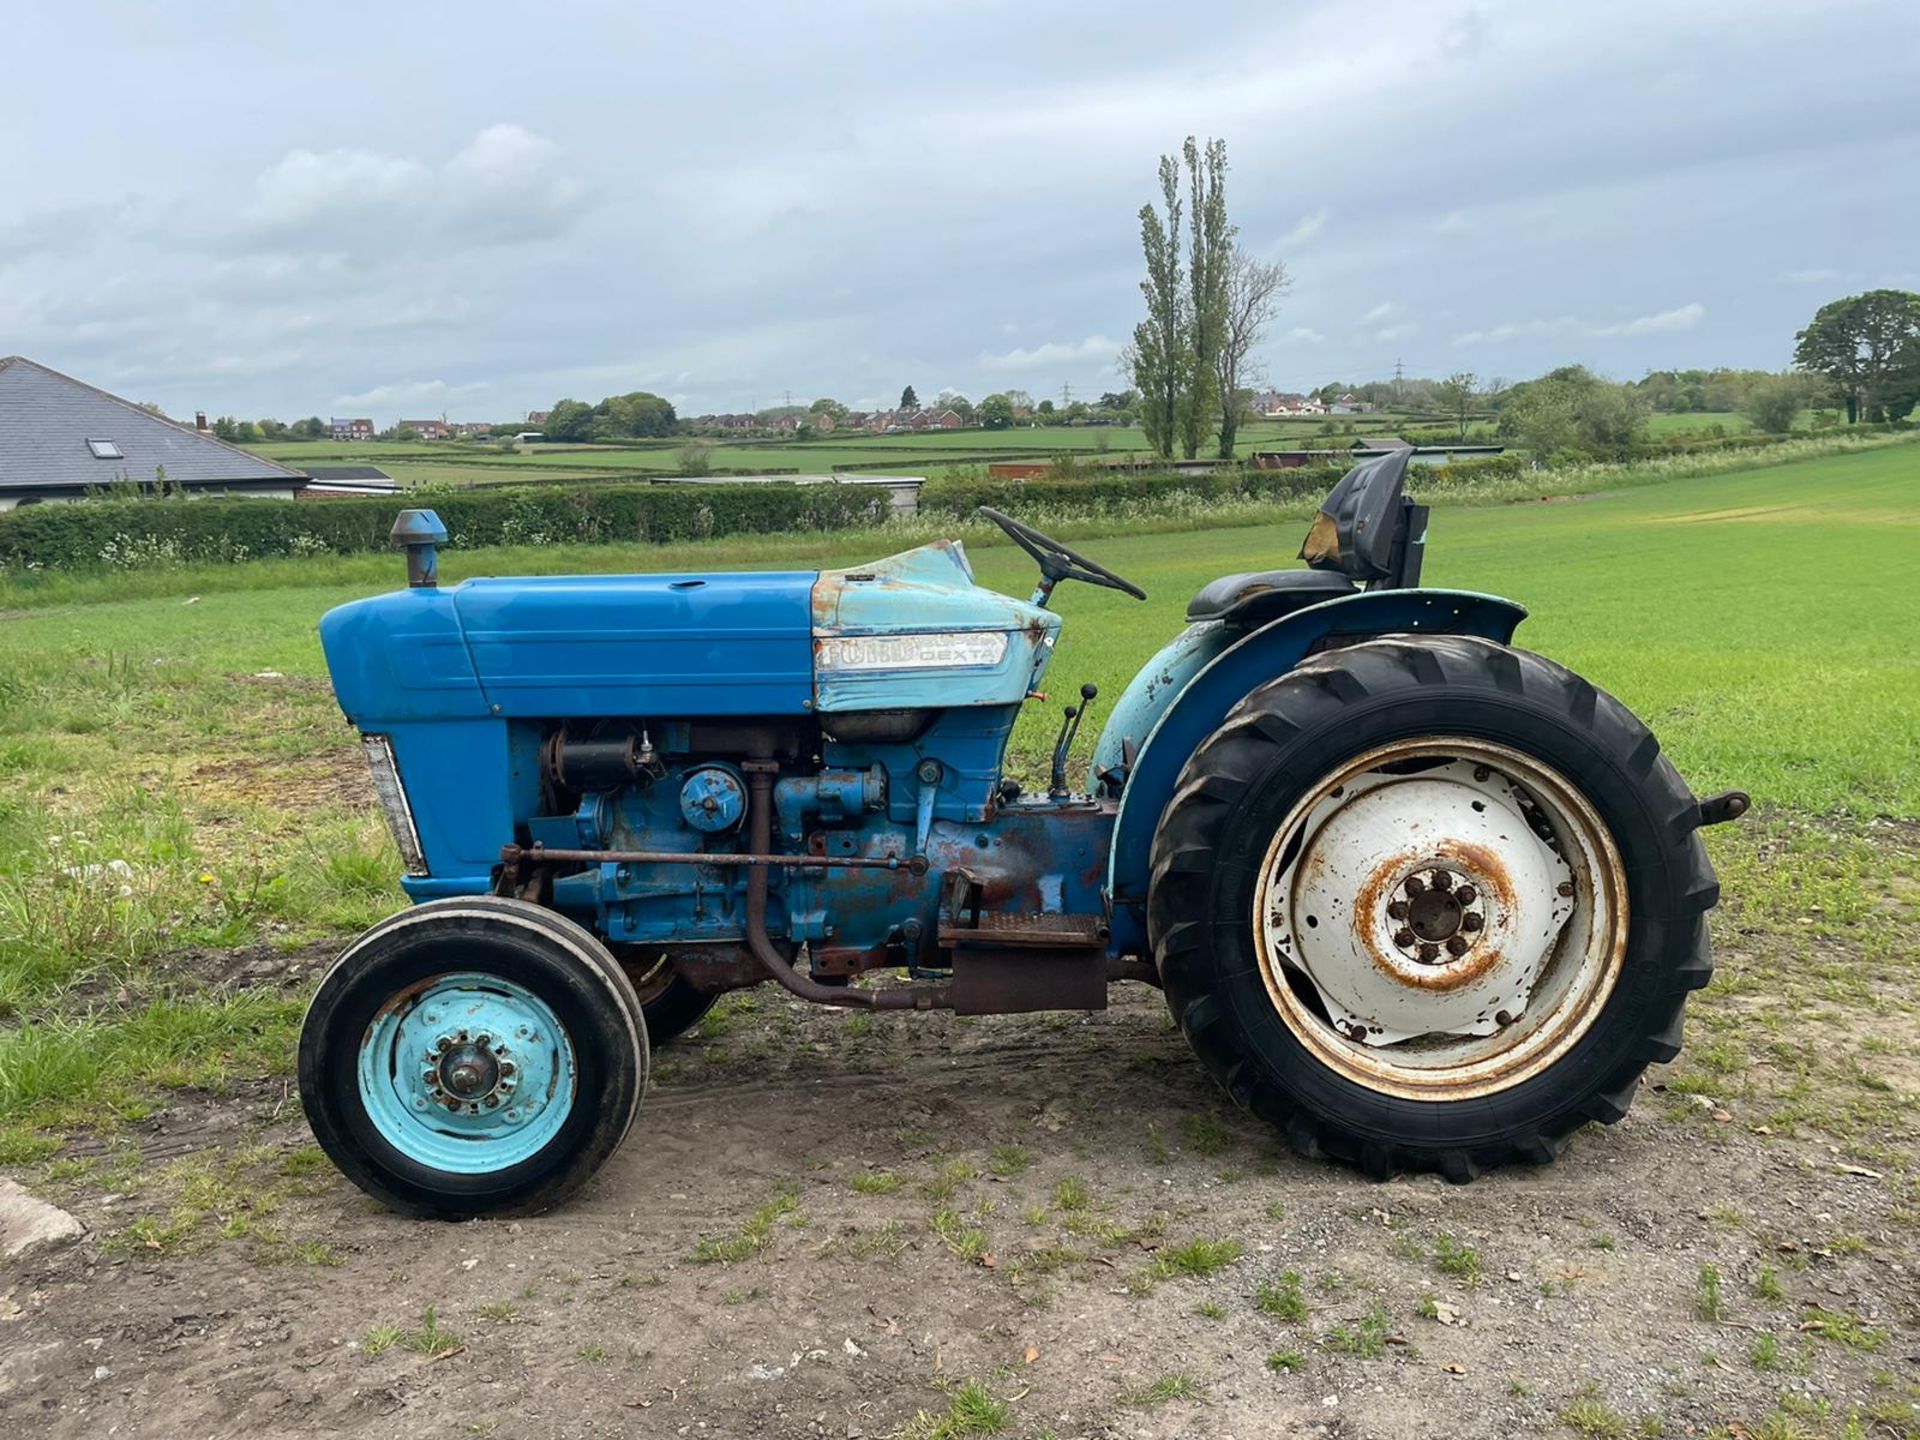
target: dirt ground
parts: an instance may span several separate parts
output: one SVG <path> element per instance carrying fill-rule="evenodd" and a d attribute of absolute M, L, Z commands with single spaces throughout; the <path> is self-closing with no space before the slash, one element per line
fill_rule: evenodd
<path fill-rule="evenodd" d="M 230 1097 L 183 1100 L 114 1140 L 81 1142 L 28 1182 L 88 1224 L 88 1240 L 0 1271 L 0 1434 L 23 1436 L 955 1436 L 986 1432 L 976 1382 L 1004 1409 L 1004 1433 L 1023 1436 L 1730 1435 L 1736 1440 L 1920 1433 L 1920 1263 L 1912 1182 L 1811 1130 L 1767 1123 L 1779 1094 L 1743 1079 L 1739 1099 L 1652 1072 L 1628 1121 L 1582 1134 L 1558 1166 L 1501 1173 L 1464 1188 L 1421 1177 L 1380 1184 L 1295 1155 L 1223 1103 L 1148 989 L 1123 985 L 1105 1014 L 981 1019 L 824 1013 L 760 991 L 656 1055 L 654 1084 L 631 1138 L 594 1184 L 541 1219 L 449 1225 L 402 1220 L 371 1206 L 320 1158 L 281 1080 Z M 325 957 L 308 955 L 235 974 L 294 987 Z"/>

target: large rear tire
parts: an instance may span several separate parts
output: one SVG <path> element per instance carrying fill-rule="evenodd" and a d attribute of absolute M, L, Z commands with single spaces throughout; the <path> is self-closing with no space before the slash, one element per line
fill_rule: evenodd
<path fill-rule="evenodd" d="M 1236 1102 L 1281 1128 L 1299 1152 L 1334 1156 L 1382 1179 L 1404 1169 L 1436 1169 L 1457 1182 L 1512 1159 L 1549 1162 L 1578 1127 L 1623 1118 L 1644 1067 L 1679 1053 L 1685 996 L 1711 978 L 1706 917 L 1718 890 L 1697 834 L 1698 805 L 1647 729 L 1619 703 L 1551 660 L 1472 637 L 1386 638 L 1324 653 L 1248 695 L 1190 759 L 1155 839 L 1148 928 L 1168 1004 L 1195 1051 Z"/>
<path fill-rule="evenodd" d="M 317 1140 L 345 1175 L 370 1195 L 402 1213 L 445 1219 L 531 1213 L 551 1207 L 585 1182 L 623 1142 L 645 1088 L 649 1052 L 640 1004 L 619 965 L 596 938 L 570 920 L 526 902 L 493 897 L 438 901 L 399 913 L 369 930 L 349 947 L 322 981 L 303 1024 L 297 1064 L 302 1103 Z"/>

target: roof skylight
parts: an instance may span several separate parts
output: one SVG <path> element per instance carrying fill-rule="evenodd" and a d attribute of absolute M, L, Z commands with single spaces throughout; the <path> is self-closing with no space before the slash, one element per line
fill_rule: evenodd
<path fill-rule="evenodd" d="M 109 439 L 88 439 L 86 443 L 94 458 L 105 459 L 117 459 L 124 458 L 123 453 L 117 443 Z"/>

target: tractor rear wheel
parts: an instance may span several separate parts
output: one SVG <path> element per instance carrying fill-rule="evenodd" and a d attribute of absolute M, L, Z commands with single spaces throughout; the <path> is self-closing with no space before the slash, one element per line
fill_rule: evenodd
<path fill-rule="evenodd" d="M 1406 1169 L 1434 1169 L 1459 1182 L 1512 1158 L 1548 1162 L 1582 1124 L 1622 1119 L 1644 1067 L 1679 1053 L 1685 996 L 1711 978 L 1706 919 L 1718 889 L 1697 834 L 1698 805 L 1647 729 L 1622 705 L 1559 665 L 1530 653 L 1468 637 L 1396 637 L 1326 652 L 1249 694 L 1189 760 L 1155 839 L 1148 928 L 1169 1007 L 1201 1059 L 1237 1102 L 1280 1127 L 1301 1153 L 1333 1155 L 1381 1178 Z"/>
<path fill-rule="evenodd" d="M 370 1195 L 402 1213 L 448 1219 L 537 1212 L 558 1202 L 590 1177 L 624 1140 L 644 1091 L 649 1053 L 640 1003 L 615 959 L 593 935 L 563 917 L 521 900 L 480 897 L 439 901 L 399 913 L 369 930 L 349 947 L 322 981 L 303 1024 L 297 1063 L 302 1102 L 317 1141 L 345 1174 Z"/>

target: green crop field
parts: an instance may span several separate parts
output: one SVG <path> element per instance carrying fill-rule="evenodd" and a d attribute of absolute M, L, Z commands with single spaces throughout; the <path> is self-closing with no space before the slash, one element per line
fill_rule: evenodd
<path fill-rule="evenodd" d="M 235 1065 L 281 1064 L 298 1003 L 244 992 L 178 1012 L 152 1008 L 192 978 L 193 955 L 265 941 L 286 945 L 347 933 L 399 905 L 391 847 L 370 802 L 353 736 L 330 699 L 314 623 L 329 606 L 400 583 L 397 557 L 359 556 L 185 573 L 140 572 L 7 599 L 33 608 L 0 611 L 0 1015 L 45 1017 L 24 1029 L 0 1019 L 0 1157 L 36 1154 L 46 1143 L 25 1126 L 75 1124 L 104 1112 L 141 1113 L 153 1085 L 214 1083 Z M 1828 897 L 1785 891 L 1784 907 L 1872 910 L 1858 872 L 1873 817 L 1920 820 L 1920 447 L 1900 447 L 1551 502 L 1435 511 L 1427 581 L 1506 594 L 1532 608 L 1518 640 L 1580 670 L 1645 716 L 1699 794 L 1734 785 L 1752 790 L 1761 818 L 1714 836 L 1723 865 L 1755 886 L 1788 886 L 1767 847 L 1806 824 L 1835 827 L 1795 841 Z M 1181 625 L 1184 603 L 1204 581 L 1225 572 L 1293 564 L 1304 521 L 1270 526 L 1086 538 L 1083 548 L 1149 590 L 1148 603 L 1073 584 L 1056 597 L 1067 627 L 1050 679 L 1057 694 L 1098 682 L 1095 726 L 1134 670 Z M 746 538 L 710 546 L 447 553 L 443 577 L 537 569 L 679 569 L 843 565 L 871 558 L 897 537 L 880 534 Z M 973 554 L 982 583 L 1024 595 L 1034 567 L 1012 547 L 980 545 Z M 1016 769 L 1030 777 L 1042 768 L 1058 707 L 1035 705 L 1016 734 Z M 127 1041 L 102 1069 L 101 1025 Z M 117 986 L 131 999 L 90 1014 Z M 116 584 L 139 589 L 141 599 L 108 598 Z"/>
<path fill-rule="evenodd" d="M 760 440 L 715 443 L 707 458 L 713 469 L 826 473 L 839 466 L 888 467 L 911 475 L 1003 458 L 1047 459 L 1057 455 L 1146 455 L 1148 446 L 1138 426 L 935 431 L 877 436 L 842 434 L 807 442 Z M 506 454 L 485 443 L 339 443 L 328 441 L 273 442 L 252 446 L 256 452 L 294 466 L 368 464 L 380 466 L 405 483 L 474 483 L 616 477 L 636 473 L 674 473 L 684 469 L 687 440 L 667 440 L 630 446 L 536 445 Z M 1324 434 L 1320 419 L 1261 421 L 1240 431 L 1235 451 L 1242 455 L 1269 448 L 1341 448 L 1351 443 L 1349 434 Z M 1394 433 L 1406 420 L 1394 415 L 1338 416 L 1335 423 L 1359 434 Z"/>

